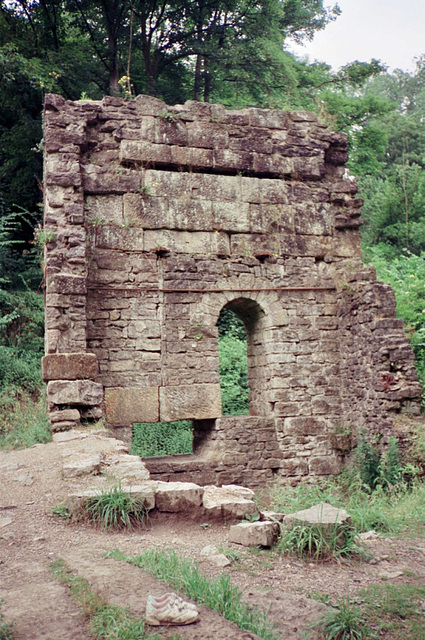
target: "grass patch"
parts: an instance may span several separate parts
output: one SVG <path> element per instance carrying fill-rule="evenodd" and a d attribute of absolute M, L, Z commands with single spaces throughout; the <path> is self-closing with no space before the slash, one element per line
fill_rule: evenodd
<path fill-rule="evenodd" d="M 376 584 L 359 591 L 359 595 L 362 600 L 362 610 L 368 623 L 379 633 L 379 637 L 384 637 L 388 640 L 425 640 L 424 610 L 425 590 L 425 585 L 404 584 L 400 585 L 384 584 Z"/>
<path fill-rule="evenodd" d="M 148 519 L 148 511 L 145 506 L 143 498 L 137 496 L 133 496 L 129 493 L 125 491 L 119 485 L 98 494 L 100 495 L 85 499 L 80 508 L 77 512 L 72 514 L 72 519 L 77 520 L 87 520 L 100 527 L 106 530 L 114 529 L 117 530 L 128 529 L 138 526 L 145 526 Z M 58 513 L 55 515 L 62 515 L 62 513 Z"/>
<path fill-rule="evenodd" d="M 280 636 L 277 630 L 268 621 L 264 612 L 252 608 L 242 602 L 242 593 L 239 588 L 232 585 L 228 576 L 224 575 L 211 580 L 202 575 L 195 562 L 179 557 L 173 550 L 166 552 L 155 550 L 149 550 L 137 556 L 128 556 L 116 550 L 107 555 L 118 560 L 122 560 L 139 567 L 145 571 L 164 581 L 172 587 L 186 594 L 189 598 L 214 610 L 230 621 L 236 624 L 239 628 L 253 632 L 265 640 L 277 640 Z"/>
<path fill-rule="evenodd" d="M 193 454 L 193 429 L 191 421 L 178 421 L 167 423 L 163 422 L 153 423 L 136 423 L 133 428 L 133 437 L 132 441 L 131 454 L 143 457 L 150 457 L 181 454 Z"/>
<path fill-rule="evenodd" d="M 322 483 L 311 485 L 302 483 L 295 487 L 291 487 L 282 483 L 278 483 L 270 490 L 271 508 L 275 510 L 290 513 L 311 507 L 321 502 L 327 502 L 336 507 L 347 509 L 352 519 L 354 529 L 360 532 L 373 529 L 378 532 L 395 534 L 408 531 L 412 533 L 418 530 L 422 530 L 425 525 L 425 483 L 417 481 L 410 486 L 402 483 L 399 487 L 392 487 L 384 490 L 381 486 L 372 492 L 367 491 L 360 482 L 354 482 L 346 473 L 341 476 Z"/>
<path fill-rule="evenodd" d="M 45 393 L 37 397 L 22 391 L 18 392 L 15 388 L 10 387 L 0 392 L 0 449 L 9 450 L 29 447 L 39 443 L 46 443 L 51 441 L 51 436 Z"/>
<path fill-rule="evenodd" d="M 97 593 L 92 590 L 88 581 L 71 572 L 62 560 L 58 560 L 51 565 L 51 569 L 56 578 L 69 588 L 71 596 L 89 620 L 90 633 L 98 640 L 160 640 L 164 637 L 156 633 L 152 634 L 146 630 L 144 620 L 133 617 L 126 608 L 107 604 Z"/>
<path fill-rule="evenodd" d="M 313 559 L 319 561 L 342 558 L 360 554 L 361 550 L 357 544 L 356 539 L 357 533 L 351 525 L 336 523 L 325 527 L 322 525 L 295 524 L 283 530 L 278 543 L 278 548 L 281 553 L 292 553 L 304 559 Z"/>

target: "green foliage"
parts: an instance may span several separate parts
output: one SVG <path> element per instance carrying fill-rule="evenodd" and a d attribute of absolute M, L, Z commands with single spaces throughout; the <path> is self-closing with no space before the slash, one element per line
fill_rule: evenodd
<path fill-rule="evenodd" d="M 14 640 L 13 628 L 13 624 L 6 621 L 3 615 L 0 611 L 0 640 Z M 0 605 L 2 604 L 2 600 L 0 600 Z"/>
<path fill-rule="evenodd" d="M 357 554 L 361 551 L 356 543 L 356 537 L 357 533 L 351 525 L 343 525 L 336 523 L 325 527 L 322 525 L 296 524 L 285 527 L 280 537 L 278 544 L 278 548 L 281 553 L 290 553 L 304 559 L 312 559 L 318 561 L 324 561 L 343 557 L 347 557 Z"/>
<path fill-rule="evenodd" d="M 348 470 L 339 476 L 328 481 L 312 485 L 300 483 L 296 488 L 277 482 L 271 490 L 271 507 L 274 511 L 291 513 L 309 508 L 321 502 L 327 502 L 336 507 L 346 509 L 352 519 L 354 529 L 359 532 L 373 529 L 379 532 L 398 533 L 407 530 L 421 530 L 425 523 L 425 484 L 417 481 L 411 485 L 404 483 L 390 489 L 380 486 L 371 492 L 360 479 L 357 469 L 353 468 Z"/>
<path fill-rule="evenodd" d="M 247 371 L 248 369 L 246 341 L 242 341 L 229 335 L 219 339 L 219 364 L 220 382 L 222 397 L 222 411 L 224 415 L 238 415 L 249 414 L 249 391 Z"/>
<path fill-rule="evenodd" d="M 247 335 L 245 327 L 241 319 L 230 309 L 222 308 L 217 324 L 219 332 L 219 369 L 222 400 L 222 411 L 224 415 L 242 415 L 249 414 L 249 394 L 247 348 Z"/>
<path fill-rule="evenodd" d="M 193 453 L 193 434 L 192 423 L 189 421 L 179 421 L 175 422 L 167 423 L 162 422 L 156 423 L 136 423 L 133 427 L 133 436 L 131 453 L 143 457 L 148 457 L 181 454 L 189 454 Z"/>
<path fill-rule="evenodd" d="M 134 496 L 120 488 L 120 486 L 116 486 L 105 491 L 94 497 L 86 499 L 81 508 L 81 512 L 73 516 L 77 519 L 87 519 L 97 525 L 107 530 L 112 529 L 129 529 L 135 526 L 143 526 L 147 523 L 148 513 L 142 497 Z"/>
<path fill-rule="evenodd" d="M 211 580 L 201 574 L 195 562 L 181 558 L 172 550 L 167 552 L 156 550 L 149 550 L 137 556 L 126 556 L 117 550 L 107 555 L 118 560 L 123 560 L 139 567 L 178 590 L 183 592 L 190 598 L 201 604 L 205 605 L 216 611 L 229 620 L 235 623 L 239 628 L 251 631 L 266 640 L 276 640 L 280 636 L 267 620 L 266 615 L 262 612 L 245 605 L 242 601 L 242 593 L 238 587 L 232 586 L 229 576 L 223 574 Z"/>
<path fill-rule="evenodd" d="M 319 631 L 323 640 L 364 640 L 372 638 L 370 627 L 366 623 L 364 616 L 358 606 L 352 604 L 348 598 L 339 602 L 335 608 L 329 609 L 315 626 Z"/>
<path fill-rule="evenodd" d="M 425 309 L 424 298 L 425 276 L 425 252 L 418 255 L 408 252 L 402 252 L 397 258 L 393 255 L 388 256 L 383 246 L 379 245 L 367 252 L 366 257 L 376 269 L 378 278 L 392 285 L 395 293 L 397 304 L 397 313 L 403 320 L 416 357 L 416 365 L 419 377 L 423 385 L 425 384 Z"/>
<path fill-rule="evenodd" d="M 51 439 L 51 433 L 50 431 L 46 400 L 44 394 L 40 395 L 39 399 L 35 399 L 29 394 L 19 392 L 17 397 L 16 389 L 11 386 L 0 392 L 0 449 L 7 450 L 32 446 L 38 443 L 48 443 Z"/>

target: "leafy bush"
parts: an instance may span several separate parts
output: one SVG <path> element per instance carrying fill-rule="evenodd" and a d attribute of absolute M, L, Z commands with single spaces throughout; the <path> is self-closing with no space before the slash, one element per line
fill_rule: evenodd
<path fill-rule="evenodd" d="M 148 457 L 179 454 L 189 454 L 193 453 L 193 431 L 191 421 L 180 421 L 168 423 L 138 423 L 133 426 L 133 436 L 131 453 L 143 457 Z"/>

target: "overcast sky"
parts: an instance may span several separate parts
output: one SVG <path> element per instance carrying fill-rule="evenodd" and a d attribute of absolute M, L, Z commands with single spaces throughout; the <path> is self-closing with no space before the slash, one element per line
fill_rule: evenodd
<path fill-rule="evenodd" d="M 290 50 L 301 56 L 307 55 L 311 61 L 315 59 L 326 62 L 336 69 L 353 60 L 367 61 L 373 58 L 379 59 L 388 65 L 390 71 L 396 68 L 413 71 L 415 67 L 414 59 L 425 52 L 425 0 L 337 0 L 342 12 L 336 20 L 316 35 L 312 43 L 308 43 L 304 46 L 291 46 Z M 328 0 L 325 5 L 333 5 L 332 0 Z"/>

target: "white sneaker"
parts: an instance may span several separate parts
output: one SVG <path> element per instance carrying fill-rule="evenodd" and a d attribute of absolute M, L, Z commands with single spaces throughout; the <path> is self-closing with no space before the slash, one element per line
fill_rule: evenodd
<path fill-rule="evenodd" d="M 174 592 L 170 592 L 158 597 L 149 595 L 147 599 L 146 610 L 146 623 L 151 626 L 168 625 L 183 625 L 190 624 L 196 621 L 199 615 L 195 605 L 184 600 Z"/>

